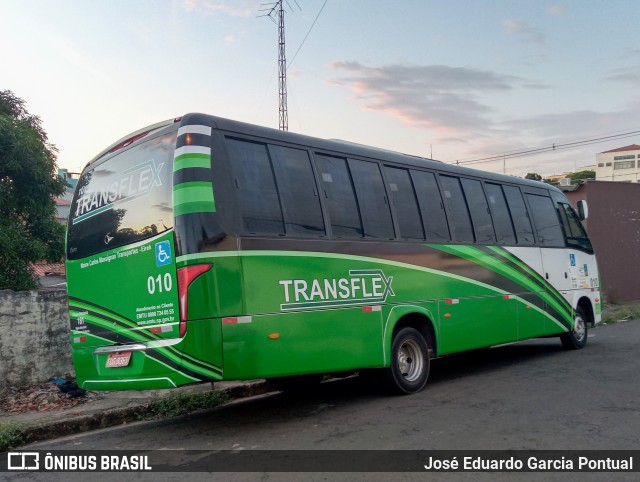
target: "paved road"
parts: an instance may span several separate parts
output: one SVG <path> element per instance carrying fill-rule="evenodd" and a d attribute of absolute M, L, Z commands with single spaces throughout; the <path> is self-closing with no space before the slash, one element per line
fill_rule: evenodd
<path fill-rule="evenodd" d="M 564 351 L 557 339 L 536 340 L 434 360 L 427 390 L 411 396 L 383 396 L 363 387 L 356 377 L 324 384 L 315 393 L 297 397 L 278 394 L 241 401 L 221 408 L 160 422 L 144 422 L 34 445 L 38 449 L 235 449 L 384 449 L 595 449 L 599 450 L 640 449 L 640 355 L 640 321 L 634 321 L 599 327 L 591 331 L 587 347 L 578 351 Z M 540 480 L 628 480 L 623 475 L 585 474 L 438 474 L 440 480 L 522 480 L 538 476 Z M 396 480 L 412 480 L 425 474 L 397 474 Z M 233 480 L 258 480 L 247 474 L 237 474 Z M 351 474 L 342 480 L 371 480 L 370 476 L 355 477 Z M 317 480 L 335 480 L 335 475 L 313 476 Z M 186 479 L 188 474 L 173 474 L 170 480 Z M 287 480 L 299 480 L 295 473 L 283 476 Z M 374 477 L 390 481 L 389 474 Z M 67 474 L 57 480 L 69 480 Z"/>

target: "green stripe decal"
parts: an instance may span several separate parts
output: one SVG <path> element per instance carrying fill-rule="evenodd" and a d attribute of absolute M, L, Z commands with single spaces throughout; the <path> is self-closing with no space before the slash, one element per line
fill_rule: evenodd
<path fill-rule="evenodd" d="M 338 259 L 373 262 L 379 265 L 391 266 L 429 273 L 464 282 L 487 289 L 494 293 L 502 295 L 510 293 L 496 286 L 490 285 L 474 279 L 448 272 L 392 260 L 334 253 L 302 251 L 259 250 L 235 251 L 228 251 L 197 253 L 180 256 L 176 258 L 177 266 L 180 267 L 218 258 L 271 257 L 293 257 Z M 536 284 L 534 280 L 528 278 L 511 268 L 523 281 L 529 281 L 532 289 L 523 287 L 523 291 L 531 292 L 540 298 L 546 294 L 540 292 L 545 290 Z M 529 307 L 541 314 L 564 330 L 568 330 L 566 326 L 549 313 L 534 305 Z M 514 300 L 524 305 L 530 305 L 530 302 L 515 294 Z M 488 254 L 480 252 L 486 258 L 490 258 L 495 265 L 501 263 Z M 442 245 L 432 245 L 436 249 L 442 248 Z M 420 303 L 427 300 L 416 300 L 412 303 Z M 477 259 L 471 259 L 478 264 Z M 309 308 L 317 308 L 317 305 Z"/>
<path fill-rule="evenodd" d="M 539 283 L 538 277 L 534 278 L 527 277 L 512 267 L 477 248 L 469 246 L 455 245 L 428 245 L 431 247 L 468 260 L 480 265 L 497 273 L 507 278 L 521 286 L 526 290 L 532 292 L 548 304 L 554 310 L 567 322 L 572 326 L 574 322 L 571 310 L 568 304 L 562 303 L 551 293 L 556 290 L 546 283 Z"/>
<path fill-rule="evenodd" d="M 537 272 L 528 265 L 524 263 L 510 252 L 508 250 L 498 247 L 490 246 L 489 249 L 516 265 L 521 269 L 525 271 L 541 285 L 546 292 L 555 297 L 558 302 L 565 306 L 565 310 L 572 312 L 572 308 L 569 302 L 546 280 Z"/>
<path fill-rule="evenodd" d="M 84 310 L 95 313 L 84 315 L 86 322 L 112 332 L 119 333 L 134 341 L 147 342 L 161 339 L 147 332 L 140 332 L 135 324 L 123 317 L 119 317 L 115 318 L 113 314 L 103 312 L 94 306 L 80 302 L 71 302 L 72 307 L 71 313 L 77 313 L 74 309 Z M 221 369 L 204 361 L 195 359 L 180 351 L 171 346 L 165 347 L 155 347 L 154 351 L 164 356 L 176 364 L 196 373 L 202 374 L 210 378 L 220 377 Z M 127 325 L 126 327 L 118 326 L 114 321 Z M 173 371 L 179 372 L 179 370 L 172 368 Z M 113 318 L 111 320 L 104 318 Z M 188 375 L 180 373 L 185 376 L 189 376 Z M 202 366 L 206 364 L 206 368 Z"/>
<path fill-rule="evenodd" d="M 216 212 L 212 182 L 197 181 L 199 182 L 186 182 L 174 186 L 173 190 L 174 216 L 198 212 Z"/>
<path fill-rule="evenodd" d="M 174 162 L 173 171 L 175 172 L 182 169 L 189 168 L 211 168 L 211 157 L 209 154 L 191 153 L 187 153 L 175 157 Z"/>

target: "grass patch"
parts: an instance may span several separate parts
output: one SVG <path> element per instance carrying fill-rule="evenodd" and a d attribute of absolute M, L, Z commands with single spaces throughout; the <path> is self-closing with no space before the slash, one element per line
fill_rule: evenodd
<path fill-rule="evenodd" d="M 9 423 L 0 423 L 0 452 L 17 447 L 27 442 L 28 437 L 25 431 L 25 427 L 21 424 Z"/>
<path fill-rule="evenodd" d="M 210 392 L 192 393 L 182 393 L 172 394 L 167 397 L 151 403 L 148 414 L 149 418 L 166 417 L 174 417 L 200 410 L 213 408 L 226 403 L 229 399 L 228 395 L 219 391 L 208 391 Z"/>
<path fill-rule="evenodd" d="M 621 321 L 640 319 L 640 303 L 631 303 L 622 305 L 612 304 L 605 305 L 602 315 L 602 324 L 615 323 Z"/>

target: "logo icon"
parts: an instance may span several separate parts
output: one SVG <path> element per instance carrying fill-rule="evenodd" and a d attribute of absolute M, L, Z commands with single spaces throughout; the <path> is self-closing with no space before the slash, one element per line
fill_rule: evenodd
<path fill-rule="evenodd" d="M 110 233 L 107 233 L 104 238 L 104 242 L 107 246 L 114 238 L 115 237 L 110 236 Z"/>
<path fill-rule="evenodd" d="M 170 243 L 168 240 L 166 241 L 159 242 L 155 244 L 156 265 L 159 267 L 164 266 L 171 263 L 172 260 L 171 255 L 171 250 Z"/>
<path fill-rule="evenodd" d="M 576 266 L 575 254 L 570 254 L 569 257 L 570 261 L 570 265 L 572 266 Z"/>
<path fill-rule="evenodd" d="M 8 452 L 8 464 L 7 466 L 8 470 L 39 470 L 39 452 Z"/>

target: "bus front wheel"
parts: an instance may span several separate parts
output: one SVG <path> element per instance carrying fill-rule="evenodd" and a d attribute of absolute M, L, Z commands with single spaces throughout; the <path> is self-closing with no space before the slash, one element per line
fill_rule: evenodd
<path fill-rule="evenodd" d="M 384 377 L 387 385 L 394 393 L 409 394 L 415 393 L 423 389 L 428 379 L 430 367 L 429 348 L 424 336 L 417 330 L 411 327 L 405 327 L 398 331 L 393 340 L 391 348 L 391 366 L 385 370 Z"/>
<path fill-rule="evenodd" d="M 573 328 L 559 336 L 562 344 L 565 349 L 574 350 L 583 348 L 586 344 L 588 331 L 587 324 L 587 319 L 582 308 L 578 307 L 576 310 Z"/>

